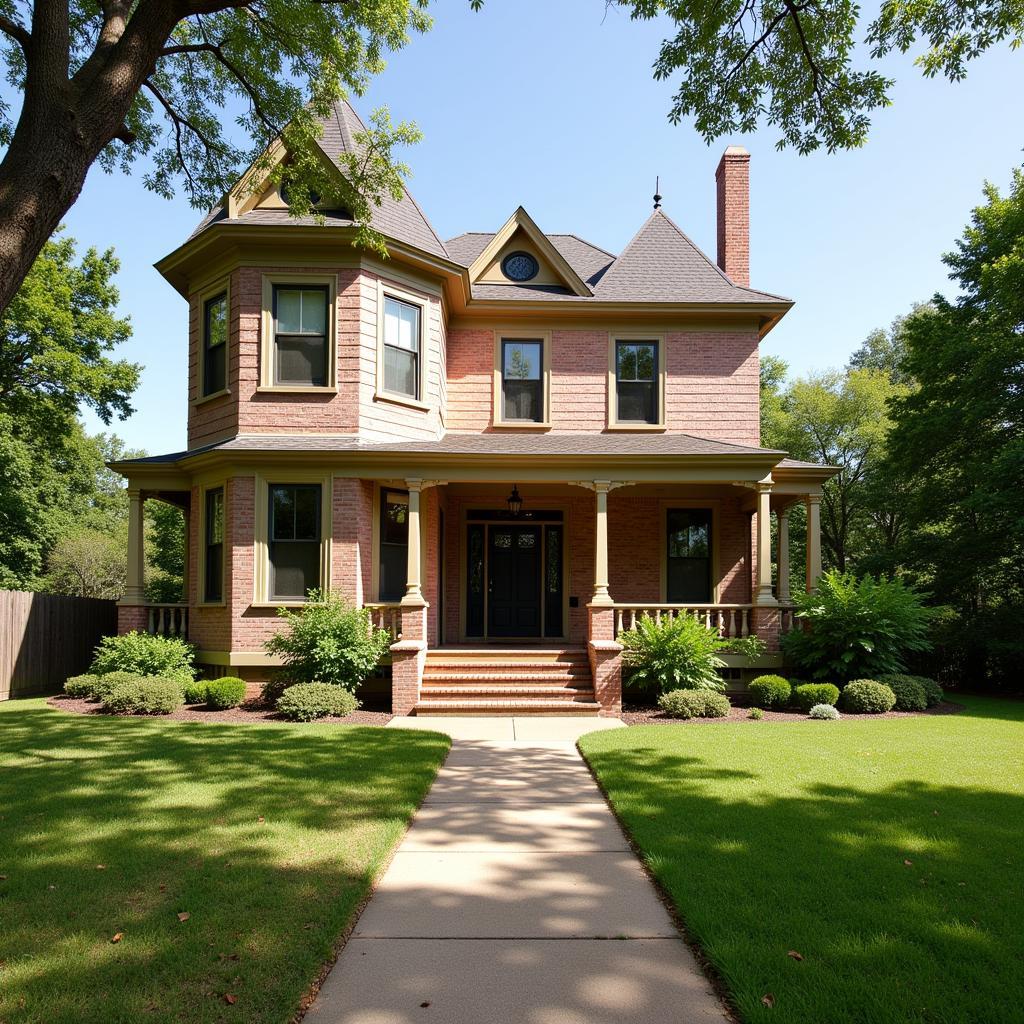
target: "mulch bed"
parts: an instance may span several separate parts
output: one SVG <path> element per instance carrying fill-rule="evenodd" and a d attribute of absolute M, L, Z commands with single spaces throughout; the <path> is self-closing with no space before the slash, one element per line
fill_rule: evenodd
<path fill-rule="evenodd" d="M 744 721 L 754 725 L 769 722 L 811 722 L 807 715 L 797 712 L 788 712 L 764 711 L 761 721 L 748 718 L 750 707 L 733 706 L 726 717 L 714 719 L 703 718 L 681 719 L 669 717 L 656 707 L 649 707 L 632 704 L 624 704 L 621 719 L 627 726 L 656 724 L 689 725 L 707 725 L 716 723 Z M 892 711 L 884 714 L 860 715 L 841 713 L 843 720 L 890 718 L 904 718 L 953 714 L 963 710 L 965 706 L 949 701 L 945 701 L 934 708 L 921 712 L 902 712 Z"/>
<path fill-rule="evenodd" d="M 303 724 L 289 722 L 272 708 L 251 700 L 237 708 L 224 710 L 210 710 L 201 705 L 184 706 L 168 715 L 151 716 L 157 718 L 207 722 L 212 723 L 241 723 L 276 722 L 286 724 Z M 358 710 L 345 717 L 327 717 L 316 720 L 315 724 L 369 725 L 384 726 L 393 716 L 390 711 L 368 708 Z M 68 712 L 91 715 L 105 715 L 100 704 L 83 699 L 58 695 L 48 699 L 47 703 L 52 707 Z M 120 717 L 137 717 L 126 715 Z"/>

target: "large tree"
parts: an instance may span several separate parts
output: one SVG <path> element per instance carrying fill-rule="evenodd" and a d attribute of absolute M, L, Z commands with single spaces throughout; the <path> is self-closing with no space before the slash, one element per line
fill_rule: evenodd
<path fill-rule="evenodd" d="M 851 0 L 613 0 L 630 9 L 634 18 L 666 17 L 674 22 L 675 34 L 664 41 L 654 67 L 657 79 L 680 79 L 670 115 L 674 122 L 691 115 L 706 140 L 754 130 L 763 117 L 780 131 L 779 144 L 806 153 L 823 146 L 830 151 L 859 146 L 867 139 L 871 112 L 889 104 L 893 80 L 871 65 L 890 54 L 916 51 L 915 62 L 927 77 L 942 75 L 955 82 L 966 75 L 968 63 L 994 45 L 1004 43 L 1017 47 L 1024 39 L 1024 5 L 1018 0 L 884 0 L 866 12 Z"/>
<path fill-rule="evenodd" d="M 246 164 L 258 157 L 271 142 L 281 137 L 292 155 L 290 200 L 295 211 L 307 212 L 312 191 L 348 208 L 364 228 L 363 242 L 380 244 L 368 227 L 372 205 L 387 191 L 399 190 L 402 167 L 392 160 L 392 147 L 417 137 L 412 125 L 392 126 L 385 110 L 377 113 L 365 135 L 363 156 L 346 164 L 344 182 L 325 172 L 313 149 L 319 120 L 345 91 L 362 92 L 370 76 L 382 68 L 384 52 L 402 47 L 411 34 L 430 27 L 422 0 L 37 0 L 0 0 L 0 33 L 8 81 L 21 91 L 21 105 L 15 122 L 7 105 L 0 105 L 0 145 L 7 145 L 0 167 L 0 311 L 8 305 L 35 260 L 82 189 L 88 171 L 97 161 L 106 169 L 128 169 L 142 154 L 151 157 L 144 185 L 166 196 L 182 183 L 193 205 L 208 206 L 220 198 Z"/>

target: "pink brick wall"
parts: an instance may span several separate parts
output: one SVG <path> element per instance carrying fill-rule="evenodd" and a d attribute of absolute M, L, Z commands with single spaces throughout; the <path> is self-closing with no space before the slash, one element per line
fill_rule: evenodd
<path fill-rule="evenodd" d="M 717 200 L 717 240 L 718 264 L 734 283 L 745 287 L 749 285 L 749 154 L 741 147 L 729 147 L 723 156 L 716 172 Z"/>

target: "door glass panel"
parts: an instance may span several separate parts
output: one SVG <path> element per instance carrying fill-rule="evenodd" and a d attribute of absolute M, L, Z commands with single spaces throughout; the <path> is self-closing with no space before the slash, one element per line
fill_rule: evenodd
<path fill-rule="evenodd" d="M 381 497 L 380 543 L 380 573 L 378 593 L 380 601 L 397 601 L 403 597 L 407 583 L 408 557 L 408 496 L 405 492 L 383 491 Z"/>
<path fill-rule="evenodd" d="M 512 538 L 510 533 L 494 533 L 492 538 L 494 546 L 500 548 L 510 548 L 512 543 Z"/>
<path fill-rule="evenodd" d="M 711 511 L 707 509 L 670 509 L 667 514 L 667 600 L 673 603 L 691 602 L 696 603 L 709 603 L 712 597 L 711 560 Z"/>

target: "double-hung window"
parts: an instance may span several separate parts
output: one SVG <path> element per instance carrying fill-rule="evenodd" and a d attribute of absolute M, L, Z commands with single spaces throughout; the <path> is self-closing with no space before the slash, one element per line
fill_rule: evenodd
<path fill-rule="evenodd" d="M 325 285 L 293 285 L 275 284 L 273 288 L 273 385 L 326 387 L 329 373 L 328 330 L 329 290 Z"/>
<path fill-rule="evenodd" d="M 660 421 L 658 376 L 658 343 L 653 341 L 618 340 L 615 344 L 615 418 L 618 423 L 656 424 Z"/>
<path fill-rule="evenodd" d="M 712 511 L 705 508 L 676 508 L 667 510 L 666 597 L 669 603 L 709 603 L 712 599 Z"/>
<path fill-rule="evenodd" d="M 501 419 L 506 422 L 545 423 L 544 380 L 544 342 L 540 339 L 501 339 Z"/>
<path fill-rule="evenodd" d="M 420 306 L 389 296 L 384 297 L 383 360 L 383 391 L 420 401 L 421 353 L 421 327 L 422 311 Z"/>
<path fill-rule="evenodd" d="M 224 559 L 224 491 L 220 487 L 206 491 L 205 495 L 204 524 L 204 563 L 203 600 L 208 603 L 217 603 L 223 600 Z"/>
<path fill-rule="evenodd" d="M 304 600 L 311 589 L 321 587 L 322 546 L 321 507 L 322 488 L 320 484 L 270 484 L 269 489 L 269 529 L 268 548 L 270 568 L 269 579 L 269 599 L 274 600 Z"/>
<path fill-rule="evenodd" d="M 228 317 L 227 292 L 222 292 L 203 301 L 202 354 L 202 396 L 205 397 L 226 390 L 227 321 Z"/>

